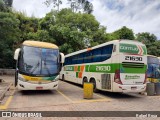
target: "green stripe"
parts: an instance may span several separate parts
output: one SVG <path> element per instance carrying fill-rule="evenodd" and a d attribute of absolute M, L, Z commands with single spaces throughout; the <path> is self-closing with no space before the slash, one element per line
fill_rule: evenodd
<path fill-rule="evenodd" d="M 78 73 L 80 72 L 76 72 L 76 78 L 78 78 Z"/>
<path fill-rule="evenodd" d="M 78 71 L 80 71 L 80 66 L 78 66 Z"/>
<path fill-rule="evenodd" d="M 116 73 L 114 72 L 118 69 L 120 69 L 121 73 L 136 73 L 140 74 L 145 73 L 147 69 L 147 65 L 143 65 L 145 66 L 142 68 L 127 68 L 122 66 L 122 64 L 116 63 L 112 64 L 101 64 L 87 65 L 85 67 L 85 72 L 89 72 L 104 73 Z M 74 66 L 65 66 L 68 67 L 74 68 Z M 71 71 L 70 69 L 68 70 L 66 68 L 66 71 Z M 78 73 L 76 73 L 76 76 L 78 76 Z M 71 70 L 74 71 L 74 70 L 75 69 Z M 133 63 L 132 65 L 134 65 Z"/>

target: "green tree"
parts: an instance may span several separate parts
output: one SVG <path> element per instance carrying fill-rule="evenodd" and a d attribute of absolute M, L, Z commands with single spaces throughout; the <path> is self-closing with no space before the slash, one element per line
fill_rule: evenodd
<path fill-rule="evenodd" d="M 144 43 L 144 45 L 145 43 L 148 51 L 148 55 L 149 54 L 157 56 L 160 56 L 159 47 L 160 49 L 160 43 L 158 40 L 157 42 L 157 37 L 153 34 L 146 32 L 144 32 L 136 34 L 136 39 L 139 41 Z"/>
<path fill-rule="evenodd" d="M 9 7 L 7 7 L 7 6 L 3 0 L 0 0 L 0 12 L 10 12 L 11 11 Z"/>
<path fill-rule="evenodd" d="M 14 0 L 3 0 L 6 6 L 8 7 L 12 7 L 13 1 Z"/>
<path fill-rule="evenodd" d="M 39 29 L 44 30 L 45 30 L 49 31 L 49 29 L 51 25 L 55 25 L 56 20 L 55 19 L 56 17 L 54 16 L 58 13 L 56 11 L 52 11 L 48 13 L 48 15 L 47 13 L 45 17 L 39 20 Z"/>
<path fill-rule="evenodd" d="M 20 22 L 19 21 L 14 15 L 13 13 L 4 12 L 0 12 L 0 51 L 1 49 L 0 56 L 1 56 L 0 61 L 3 64 L 0 64 L 0 68 L 5 68 L 14 67 L 13 54 L 14 49 L 14 45 L 16 42 L 16 41 L 20 39 L 20 32 L 19 27 L 18 27 Z"/>
<path fill-rule="evenodd" d="M 92 3 L 91 3 L 87 0 L 68 0 L 70 4 L 71 8 L 73 12 L 83 11 L 85 13 L 91 14 L 93 11 L 93 7 Z"/>
<path fill-rule="evenodd" d="M 117 30 L 111 34 L 113 35 L 111 36 L 115 36 L 115 39 L 125 39 L 134 40 L 135 38 L 134 39 L 134 34 L 132 30 L 133 29 L 130 29 L 125 26 L 124 25 L 121 29 Z"/>
<path fill-rule="evenodd" d="M 21 42 L 27 39 L 28 37 L 28 35 L 30 32 L 35 33 L 37 32 L 39 24 L 39 19 L 37 18 L 32 17 L 28 17 L 23 13 L 19 12 L 15 12 L 14 14 L 19 21 L 20 21 L 19 28 L 21 32 L 21 38 L 20 42 Z"/>
<path fill-rule="evenodd" d="M 51 6 L 49 5 L 53 4 L 53 7 L 56 8 L 57 6 L 57 11 L 60 11 L 60 5 L 62 4 L 62 0 L 47 0 L 44 2 L 47 6 Z"/>
<path fill-rule="evenodd" d="M 156 41 L 152 43 L 150 43 L 150 45 L 151 46 L 147 47 L 148 53 L 150 55 L 154 55 L 160 57 L 160 41 Z"/>
<path fill-rule="evenodd" d="M 137 40 L 145 43 L 145 44 L 149 44 L 154 42 L 157 41 L 157 37 L 153 34 L 151 34 L 147 32 L 144 32 L 136 34 L 136 38 Z"/>
<path fill-rule="evenodd" d="M 68 53 L 76 51 L 82 49 L 86 48 L 85 47 L 97 45 L 98 44 L 103 42 L 101 41 L 105 41 L 105 30 L 107 30 L 103 27 L 100 27 L 100 25 L 93 15 L 89 14 L 74 13 L 71 9 L 63 9 L 59 12 L 57 13 L 53 13 L 55 14 L 51 16 L 54 17 L 54 21 L 55 20 L 53 24 L 50 24 L 49 29 L 49 34 L 52 38 L 56 40 L 56 43 L 59 47 L 60 45 L 60 50 L 65 53 Z"/>

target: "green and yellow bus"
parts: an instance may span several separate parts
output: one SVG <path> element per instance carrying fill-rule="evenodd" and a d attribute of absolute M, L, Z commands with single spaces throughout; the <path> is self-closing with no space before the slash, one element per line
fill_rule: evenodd
<path fill-rule="evenodd" d="M 108 42 L 96 46 L 91 48 L 89 48 L 75 52 L 65 55 L 65 62 L 61 72 L 60 73 L 60 79 L 64 80 L 69 81 L 83 85 L 84 82 L 89 82 L 93 83 L 95 92 L 98 90 L 114 92 L 140 92 L 145 91 L 146 87 L 146 82 L 147 60 L 147 51 L 146 46 L 142 43 L 137 41 L 129 40 L 116 40 Z"/>
<path fill-rule="evenodd" d="M 58 78 L 61 67 L 61 65 L 64 61 L 64 57 L 63 53 L 59 53 L 59 48 L 55 44 L 51 44 L 51 43 L 37 41 L 27 40 L 28 41 L 24 41 L 21 47 L 21 48 L 16 49 L 14 56 L 14 58 L 16 61 L 15 83 L 15 87 L 16 86 L 21 90 L 48 90 L 57 89 L 58 87 Z"/>

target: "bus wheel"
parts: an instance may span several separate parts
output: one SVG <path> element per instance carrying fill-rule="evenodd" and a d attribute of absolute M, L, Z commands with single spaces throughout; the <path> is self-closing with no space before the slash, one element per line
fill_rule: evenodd
<path fill-rule="evenodd" d="M 90 82 L 93 83 L 93 92 L 97 93 L 98 91 L 98 89 L 96 87 L 96 83 L 95 79 L 91 79 Z"/>
<path fill-rule="evenodd" d="M 88 82 L 88 80 L 86 76 L 85 78 L 84 76 L 82 85 L 84 88 L 84 83 L 87 82 Z"/>
<path fill-rule="evenodd" d="M 65 78 L 63 73 L 62 77 L 62 81 L 65 81 Z"/>
<path fill-rule="evenodd" d="M 17 86 L 18 80 L 18 74 L 16 70 L 15 75 L 15 88 Z"/>

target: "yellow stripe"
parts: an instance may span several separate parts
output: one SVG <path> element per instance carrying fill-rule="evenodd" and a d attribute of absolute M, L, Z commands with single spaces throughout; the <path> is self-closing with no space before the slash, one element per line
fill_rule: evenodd
<path fill-rule="evenodd" d="M 73 102 L 76 103 L 84 103 L 97 102 L 108 101 L 112 101 L 109 99 L 101 99 L 91 100 L 87 99 L 89 100 L 82 100 Z"/>
<path fill-rule="evenodd" d="M 0 106 L 0 110 L 1 108 L 3 110 L 8 108 L 8 106 L 10 103 L 13 97 L 14 96 L 10 96 L 7 100 L 7 101 L 4 105 Z"/>
<path fill-rule="evenodd" d="M 64 94 L 58 90 L 55 90 L 59 93 L 70 102 L 73 103 L 73 101 L 68 97 Z"/>
<path fill-rule="evenodd" d="M 13 97 L 13 95 L 15 91 L 15 89 L 12 94 L 11 93 L 11 97 L 10 95 L 9 97 L 4 105 L 0 105 L 0 109 L 3 110 L 7 109 Z"/>

